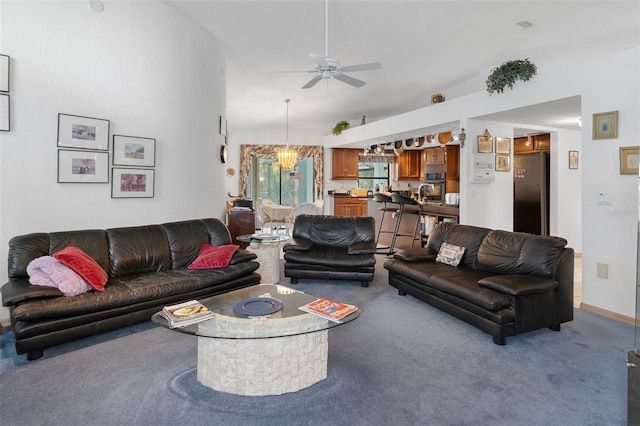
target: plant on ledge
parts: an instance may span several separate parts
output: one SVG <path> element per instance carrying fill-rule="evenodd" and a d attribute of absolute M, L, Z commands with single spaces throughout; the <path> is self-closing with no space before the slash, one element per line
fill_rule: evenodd
<path fill-rule="evenodd" d="M 332 130 L 332 134 L 337 136 L 341 134 L 342 132 L 350 127 L 350 123 L 346 120 L 342 120 L 337 123 Z"/>
<path fill-rule="evenodd" d="M 507 85 L 512 89 L 517 79 L 518 80 L 527 81 L 537 74 L 537 67 L 527 59 L 522 60 L 514 60 L 505 62 L 501 66 L 494 68 L 486 80 L 487 90 L 490 95 L 494 92 L 502 93 Z"/>

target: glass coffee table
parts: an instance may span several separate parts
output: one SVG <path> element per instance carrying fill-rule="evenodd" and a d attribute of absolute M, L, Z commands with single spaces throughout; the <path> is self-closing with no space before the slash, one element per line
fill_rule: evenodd
<path fill-rule="evenodd" d="M 289 240 L 289 236 L 280 234 L 270 234 L 266 233 L 260 234 L 242 235 L 235 238 L 239 241 L 251 243 L 247 249 L 254 252 L 257 256 L 257 260 L 260 265 L 256 272 L 261 276 L 260 284 L 277 284 L 280 280 L 280 262 L 281 244 Z"/>
<path fill-rule="evenodd" d="M 360 309 L 337 323 L 302 311 L 297 308 L 319 298 L 281 285 L 261 284 L 198 300 L 214 313 L 214 317 L 205 321 L 185 327 L 170 329 L 168 322 L 159 311 L 151 317 L 153 322 L 169 330 L 198 336 L 197 378 L 203 384 L 215 390 L 234 394 L 251 396 L 274 395 L 298 391 L 325 379 L 327 375 L 328 345 L 328 329 L 353 321 L 359 317 Z M 282 309 L 267 316 L 239 317 L 234 312 L 234 307 L 243 306 L 239 302 L 261 297 L 267 297 L 282 302 Z"/>

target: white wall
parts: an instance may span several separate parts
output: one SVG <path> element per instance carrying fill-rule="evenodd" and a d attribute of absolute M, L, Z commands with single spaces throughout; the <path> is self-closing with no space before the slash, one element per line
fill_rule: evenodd
<path fill-rule="evenodd" d="M 469 183 L 468 175 L 476 138 L 486 127 L 482 116 L 565 98 L 581 96 L 583 128 L 580 133 L 551 129 L 552 139 L 551 159 L 556 169 L 551 179 L 552 190 L 552 233 L 568 238 L 570 245 L 583 253 L 583 303 L 629 317 L 635 317 L 636 244 L 638 205 L 636 176 L 619 174 L 619 147 L 639 145 L 640 88 L 638 76 L 640 72 L 640 50 L 638 47 L 577 66 L 543 74 L 500 95 L 489 96 L 485 93 L 477 93 L 413 111 L 346 131 L 338 138 L 325 137 L 325 146 L 343 146 L 387 139 L 393 135 L 458 121 L 467 131 L 467 142 L 461 152 L 461 223 L 506 228 L 511 221 L 506 212 L 512 212 L 511 173 L 497 173 L 496 182 L 487 186 Z M 592 114 L 615 110 L 620 113 L 618 139 L 592 140 Z M 580 150 L 580 168 L 578 173 L 566 169 L 568 150 Z M 614 204 L 606 206 L 596 205 L 599 192 L 611 192 Z M 609 264 L 609 279 L 596 278 L 596 262 Z M 499 135 L 515 125 L 494 123 L 497 130 L 489 129 L 493 135 Z"/>
<path fill-rule="evenodd" d="M 95 13 L 86 2 L 41 2 L 1 1 L 0 6 L 0 52 L 11 56 L 12 64 L 11 72 L 12 132 L 0 134 L 0 282 L 6 282 L 8 241 L 13 236 L 32 232 L 115 227 L 206 217 L 223 217 L 225 194 L 223 185 L 224 173 L 219 158 L 219 148 L 223 141 L 217 130 L 218 115 L 224 114 L 226 102 L 224 64 L 217 42 L 204 30 L 162 2 L 105 2 L 104 13 Z M 111 184 L 57 184 L 57 113 L 74 114 L 111 120 L 110 133 L 156 138 L 155 197 L 150 199 L 111 199 Z M 3 308 L 0 318 L 7 318 L 7 311 Z"/>

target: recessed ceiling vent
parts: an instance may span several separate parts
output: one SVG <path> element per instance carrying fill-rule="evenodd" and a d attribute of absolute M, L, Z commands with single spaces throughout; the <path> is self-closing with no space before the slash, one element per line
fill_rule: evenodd
<path fill-rule="evenodd" d="M 531 27 L 534 25 L 531 22 L 527 21 L 519 21 L 521 22 L 517 22 L 516 25 L 521 26 L 521 27 L 526 29 Z"/>

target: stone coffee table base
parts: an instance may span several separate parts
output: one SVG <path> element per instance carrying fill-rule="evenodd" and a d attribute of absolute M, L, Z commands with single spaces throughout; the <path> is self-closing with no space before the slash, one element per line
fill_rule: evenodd
<path fill-rule="evenodd" d="M 278 395 L 301 390 L 327 378 L 328 338 L 328 330 L 324 330 L 289 336 L 268 338 L 220 338 L 198 337 L 198 354 L 197 377 L 202 384 L 215 390 L 239 395 L 252 396 Z M 206 327 L 224 327 L 227 331 L 248 337 L 257 332 L 260 336 L 264 331 L 263 327 L 276 328 L 285 331 L 294 328 L 299 332 L 310 327 L 317 321 L 327 321 L 310 314 L 304 314 L 288 318 L 260 320 L 250 320 L 230 317 L 216 316 L 215 320 L 206 323 Z"/>

